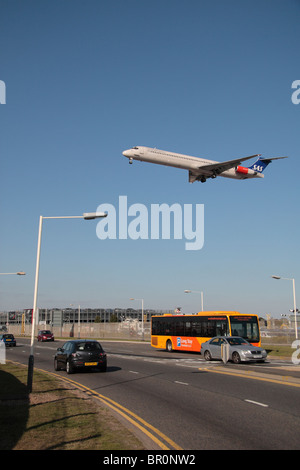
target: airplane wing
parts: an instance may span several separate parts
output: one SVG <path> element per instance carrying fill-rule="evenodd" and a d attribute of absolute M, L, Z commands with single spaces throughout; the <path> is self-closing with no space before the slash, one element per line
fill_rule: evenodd
<path fill-rule="evenodd" d="M 256 157 L 260 156 L 260 154 L 256 154 L 258 155 L 254 155 L 247 157 L 241 158 L 223 162 L 217 162 L 212 164 L 206 165 L 199 167 L 200 172 L 204 171 L 207 172 L 211 172 L 217 175 L 227 170 L 236 166 L 239 166 L 242 162 L 250 159 Z"/>
<path fill-rule="evenodd" d="M 206 165 L 201 166 L 197 169 L 189 171 L 189 182 L 193 182 L 201 179 L 201 177 L 207 178 L 211 177 L 215 177 L 227 170 L 235 167 L 240 165 L 244 161 L 260 156 L 260 154 L 256 154 L 258 155 L 254 155 L 237 159 L 227 161 L 223 162 L 218 162 Z"/>
<path fill-rule="evenodd" d="M 282 156 L 284 157 L 278 157 L 268 158 L 264 158 L 260 159 L 261 161 L 270 162 L 274 160 L 282 159 L 289 158 L 286 156 Z"/>

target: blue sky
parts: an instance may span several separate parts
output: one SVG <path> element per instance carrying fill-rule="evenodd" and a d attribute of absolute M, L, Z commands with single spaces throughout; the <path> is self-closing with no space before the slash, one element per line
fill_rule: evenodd
<path fill-rule="evenodd" d="M 78 215 L 96 210 L 101 203 L 113 204 L 118 209 L 119 196 L 127 195 L 129 205 L 140 203 L 149 208 L 153 203 L 205 204 L 205 243 L 200 251 L 185 251 L 184 240 L 99 240 L 96 235 L 97 221 L 67 220 L 44 220 L 38 306 L 52 308 L 79 304 L 83 307 L 140 307 L 140 302 L 129 301 L 131 297 L 144 298 L 145 308 L 181 308 L 186 312 L 200 311 L 200 295 L 183 293 L 185 289 L 204 291 L 204 309 L 234 310 L 279 316 L 292 308 L 292 282 L 271 280 L 272 274 L 295 278 L 299 287 L 299 140 L 300 106 L 292 103 L 292 82 L 299 79 L 300 2 L 295 0 L 213 0 L 122 0 L 43 0 L 0 0 L 0 79 L 6 83 L 6 105 L 0 105 L 0 156 L 1 272 L 26 271 L 27 276 L 1 276 L 0 311 L 32 307 L 39 216 Z M 189 185 L 187 171 L 139 162 L 129 166 L 121 151 L 135 145 L 144 145 L 220 161 L 260 153 L 267 157 L 289 155 L 288 159 L 272 163 L 266 171 L 264 179 L 238 181 L 222 178 Z"/>

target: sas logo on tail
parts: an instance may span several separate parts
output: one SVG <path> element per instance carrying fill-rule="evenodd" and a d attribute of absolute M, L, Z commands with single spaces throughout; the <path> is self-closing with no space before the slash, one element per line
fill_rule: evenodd
<path fill-rule="evenodd" d="M 263 166 L 254 164 L 253 166 L 253 170 L 260 172 L 262 172 L 264 168 Z"/>

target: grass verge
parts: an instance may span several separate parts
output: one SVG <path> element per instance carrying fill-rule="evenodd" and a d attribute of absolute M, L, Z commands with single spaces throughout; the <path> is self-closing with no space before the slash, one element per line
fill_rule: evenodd
<path fill-rule="evenodd" d="M 280 357 L 288 359 L 291 359 L 292 357 L 293 352 L 295 352 L 295 348 L 290 347 L 292 343 L 283 344 L 286 342 L 286 338 L 276 337 L 273 341 L 268 338 L 262 338 L 262 347 L 265 348 L 269 356 L 274 357 Z"/>
<path fill-rule="evenodd" d="M 106 409 L 98 404 L 89 396 L 45 373 L 35 371 L 33 381 L 33 392 L 28 396 L 26 385 L 27 381 L 27 368 L 10 363 L 0 366 L 0 450 L 144 450 L 143 444 Z"/>
<path fill-rule="evenodd" d="M 291 359 L 292 355 L 295 350 L 289 346 L 277 346 L 273 344 L 265 344 L 263 345 L 262 345 L 266 350 L 269 356 L 274 357 L 280 357 L 288 359 Z"/>

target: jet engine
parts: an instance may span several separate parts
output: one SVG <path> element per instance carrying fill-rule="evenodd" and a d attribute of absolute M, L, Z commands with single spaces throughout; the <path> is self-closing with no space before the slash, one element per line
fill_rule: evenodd
<path fill-rule="evenodd" d="M 247 175 L 245 174 L 250 175 L 255 175 L 258 173 L 253 170 L 249 168 L 241 166 L 237 166 L 235 170 L 236 172 L 237 173 Z"/>

